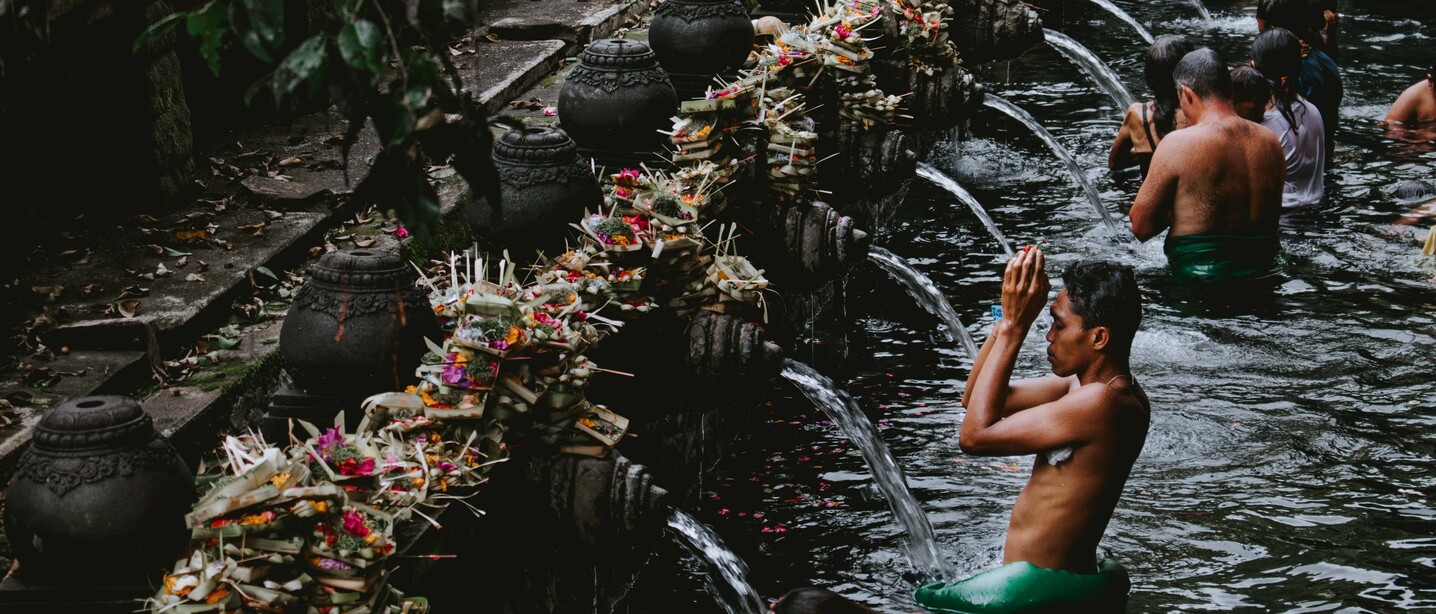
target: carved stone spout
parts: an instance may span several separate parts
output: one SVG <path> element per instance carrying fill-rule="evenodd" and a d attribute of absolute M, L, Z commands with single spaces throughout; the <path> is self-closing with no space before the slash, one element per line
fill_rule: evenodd
<path fill-rule="evenodd" d="M 955 13 L 950 28 L 950 36 L 957 46 L 963 62 L 970 66 L 987 62 L 1014 59 L 1043 41 L 1042 22 L 1038 14 L 1026 3 L 1019 0 L 951 0 Z"/>
<path fill-rule="evenodd" d="M 558 534 L 554 542 L 586 547 L 610 546 L 648 532 L 658 532 L 663 522 L 667 491 L 653 483 L 652 477 L 646 467 L 632 462 L 616 450 L 601 458 L 570 455 L 561 455 L 542 465 L 543 469 L 537 477 L 545 483 L 549 496 L 549 508 L 556 516 Z"/>
<path fill-rule="evenodd" d="M 695 316 L 689 329 L 689 351 L 687 359 L 689 374 L 701 387 L 708 388 L 702 384 L 711 384 L 712 390 L 728 390 L 736 393 L 748 388 L 763 390 L 768 381 L 777 374 L 781 350 L 777 345 L 764 340 L 765 332 L 761 325 L 738 316 L 705 312 Z"/>
<path fill-rule="evenodd" d="M 852 264 L 866 259 L 869 242 L 867 233 L 857 228 L 852 218 L 842 215 L 823 202 L 815 202 L 808 206 L 796 206 L 786 210 L 782 225 L 789 253 L 796 257 L 804 271 L 814 279 L 824 281 L 832 278 Z"/>

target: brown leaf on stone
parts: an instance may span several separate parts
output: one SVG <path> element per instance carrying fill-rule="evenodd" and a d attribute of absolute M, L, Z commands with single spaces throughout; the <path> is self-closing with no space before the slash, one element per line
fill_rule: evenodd
<path fill-rule="evenodd" d="M 127 287 L 122 290 L 119 298 L 123 299 L 128 298 L 148 296 L 149 292 L 149 289 L 136 284 Z"/>
<path fill-rule="evenodd" d="M 153 256 L 161 256 L 166 252 L 162 246 L 155 244 L 148 244 L 143 248 L 146 253 Z"/>
<path fill-rule="evenodd" d="M 377 240 L 370 238 L 359 238 L 354 241 L 356 247 L 362 248 L 366 248 L 374 246 L 377 242 Z"/>
<path fill-rule="evenodd" d="M 302 165 L 304 160 L 298 157 L 288 157 L 279 161 L 278 166 L 286 168 Z"/>
<path fill-rule="evenodd" d="M 38 294 L 45 296 L 46 302 L 53 301 L 59 297 L 64 290 L 64 286 L 60 285 L 52 285 L 48 286 L 33 286 L 31 290 Z"/>
<path fill-rule="evenodd" d="M 309 249 L 309 253 L 310 257 L 318 257 L 324 253 L 324 248 L 321 246 L 314 246 Z"/>
<path fill-rule="evenodd" d="M 93 284 L 88 284 L 80 288 L 81 296 L 84 297 L 88 296 L 93 293 L 97 285 L 92 283 Z"/>
<path fill-rule="evenodd" d="M 346 235 L 339 235 L 332 238 L 333 241 L 346 241 L 352 239 L 352 235 Z"/>
<path fill-rule="evenodd" d="M 117 311 L 123 318 L 133 318 L 137 314 L 140 304 L 140 300 L 131 299 L 119 301 L 116 305 Z"/>
<path fill-rule="evenodd" d="M 205 230 L 201 229 L 200 230 L 182 231 L 175 232 L 174 235 L 176 239 L 182 242 L 193 242 L 203 240 L 207 234 Z"/>
<path fill-rule="evenodd" d="M 188 256 L 182 256 L 175 264 L 176 268 L 182 268 L 187 265 L 188 261 Z"/>
<path fill-rule="evenodd" d="M 204 272 L 208 267 L 208 263 L 202 260 L 198 260 L 197 263 L 200 272 Z"/>
<path fill-rule="evenodd" d="M 147 281 L 154 281 L 155 277 L 154 273 L 141 273 L 136 275 L 136 277 L 142 280 Z"/>
<path fill-rule="evenodd" d="M 247 232 L 251 232 L 263 229 L 266 225 L 265 221 L 252 224 L 238 226 L 236 229 L 240 231 Z"/>
<path fill-rule="evenodd" d="M 281 218 L 285 215 L 281 212 L 270 210 L 262 210 L 263 214 L 270 220 L 276 220 Z"/>
<path fill-rule="evenodd" d="M 221 239 L 214 239 L 214 243 L 227 250 L 232 250 L 234 246 L 231 242 Z"/>
<path fill-rule="evenodd" d="M 491 33 L 486 35 L 485 35 L 484 39 L 490 42 L 499 42 L 504 40 L 496 34 Z"/>

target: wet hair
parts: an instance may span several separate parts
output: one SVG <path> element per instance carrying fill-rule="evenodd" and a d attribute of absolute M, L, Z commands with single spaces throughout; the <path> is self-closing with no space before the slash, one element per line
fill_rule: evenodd
<path fill-rule="evenodd" d="M 1274 27 L 1258 35 L 1253 44 L 1252 55 L 1256 67 L 1266 79 L 1271 88 L 1277 109 L 1288 122 L 1294 133 L 1299 133 L 1299 123 L 1296 116 L 1297 110 L 1305 114 L 1305 107 L 1300 105 L 1293 108 L 1293 104 L 1297 102 L 1297 80 L 1302 71 L 1301 42 L 1295 34 L 1283 28 Z"/>
<path fill-rule="evenodd" d="M 1230 100 L 1232 92 L 1231 74 L 1218 54 L 1210 48 L 1203 47 L 1187 54 L 1177 65 L 1173 72 L 1173 79 L 1176 85 L 1188 87 L 1201 99 L 1217 98 Z"/>
<path fill-rule="evenodd" d="M 1185 37 L 1180 35 L 1163 35 L 1158 37 L 1147 52 L 1144 71 L 1145 80 L 1154 96 L 1155 109 L 1153 120 L 1157 135 L 1160 139 L 1175 130 L 1176 111 L 1179 107 L 1176 85 L 1172 77 L 1173 71 L 1184 56 L 1195 49 L 1195 45 Z"/>
<path fill-rule="evenodd" d="M 1317 23 L 1317 17 L 1321 15 L 1323 11 L 1318 2 L 1311 0 L 1260 0 L 1257 5 L 1257 17 L 1272 27 L 1284 28 L 1300 36 L 1305 36 Z"/>
<path fill-rule="evenodd" d="M 1142 300 L 1133 269 L 1129 266 L 1103 261 L 1084 261 L 1073 265 L 1064 272 L 1063 280 L 1072 311 L 1081 318 L 1084 329 L 1089 330 L 1098 326 L 1108 327 L 1111 335 L 1109 347 L 1113 353 L 1125 357 L 1130 354 L 1131 344 L 1142 319 Z"/>
<path fill-rule="evenodd" d="M 809 587 L 791 590 L 777 603 L 774 609 L 775 614 L 877 614 L 876 611 L 825 589 Z"/>
<path fill-rule="evenodd" d="M 1233 87 L 1233 103 L 1256 102 L 1264 109 L 1266 102 L 1270 101 L 1272 96 L 1271 86 L 1259 71 L 1248 65 L 1241 65 L 1232 71 L 1231 76 Z"/>

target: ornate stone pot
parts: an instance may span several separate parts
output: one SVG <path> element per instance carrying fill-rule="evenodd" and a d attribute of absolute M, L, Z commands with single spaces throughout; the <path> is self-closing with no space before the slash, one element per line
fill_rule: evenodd
<path fill-rule="evenodd" d="M 312 269 L 308 280 L 296 294 L 280 334 L 279 347 L 284 365 L 303 392 L 345 400 L 360 399 L 379 392 L 401 390 L 415 380 L 415 369 L 426 348 L 423 338 L 441 340 L 437 320 L 426 298 L 414 287 L 411 269 L 398 254 L 380 250 L 354 249 L 326 253 Z"/>
<path fill-rule="evenodd" d="M 117 396 L 93 396 L 70 400 L 47 412 L 35 429 L 30 449 L 24 453 L 8 486 L 4 525 L 25 577 L 61 585 L 98 586 L 143 582 L 147 575 L 161 572 L 179 556 L 189 537 L 183 519 L 195 499 L 193 475 L 173 447 L 155 429 L 151 418 L 134 400 Z"/>
<path fill-rule="evenodd" d="M 677 73 L 699 74 L 710 78 L 715 74 L 727 72 L 741 65 L 747 57 L 752 48 L 754 36 L 753 28 L 742 3 L 737 0 L 667 0 L 656 9 L 650 25 L 649 41 L 663 69 L 671 75 Z"/>
<path fill-rule="evenodd" d="M 568 235 L 566 225 L 580 219 L 585 210 L 599 211 L 604 200 L 597 181 L 589 164 L 580 161 L 575 143 L 563 130 L 549 127 L 529 127 L 508 131 L 495 142 L 492 157 L 500 179 L 501 207 L 495 208 L 483 197 L 470 201 L 467 210 L 468 219 L 482 243 L 493 252 L 508 248 L 517 259 L 529 258 L 535 248 L 552 253 L 560 252 Z"/>
<path fill-rule="evenodd" d="M 571 71 L 560 93 L 558 111 L 562 127 L 584 151 L 658 153 L 666 141 L 656 130 L 671 128 L 670 118 L 677 110 L 677 99 L 671 83 L 652 50 L 643 42 L 618 39 L 593 41 L 580 55 L 579 64 Z"/>

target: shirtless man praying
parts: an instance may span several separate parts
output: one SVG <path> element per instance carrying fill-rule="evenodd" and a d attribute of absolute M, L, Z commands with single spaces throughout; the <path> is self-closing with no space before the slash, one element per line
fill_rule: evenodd
<path fill-rule="evenodd" d="M 1233 106 L 1231 73 L 1214 51 L 1204 48 L 1189 53 L 1174 69 L 1180 103 L 1190 127 L 1170 133 L 1155 152 L 1149 172 L 1130 211 L 1132 231 L 1143 242 L 1170 228 L 1165 244 L 1171 274 L 1180 281 L 1218 281 L 1255 278 L 1270 273 L 1280 246 L 1278 229 L 1287 167 L 1281 144 L 1271 130 L 1237 116 Z"/>
<path fill-rule="evenodd" d="M 1065 286 L 1050 307 L 1053 324 L 1046 337 L 1053 376 L 1011 381 L 1015 361 L 1029 329 L 1046 304 L 1050 287 L 1040 247 L 1022 250 L 1008 263 L 1002 287 L 1002 315 L 975 360 L 963 397 L 967 411 L 961 427 L 960 446 L 966 454 L 993 456 L 1038 454 L 1031 477 L 1012 510 L 1003 566 L 957 582 L 920 587 L 914 598 L 922 605 L 938 610 L 995 612 L 1060 611 L 1121 612 L 1131 583 L 1125 570 L 1113 560 L 1097 560 L 1096 549 L 1147 436 L 1151 404 L 1131 373 L 1128 361 L 1132 341 L 1141 320 L 1141 296 L 1131 267 L 1102 262 L 1084 262 L 1071 267 L 1063 277 Z"/>

